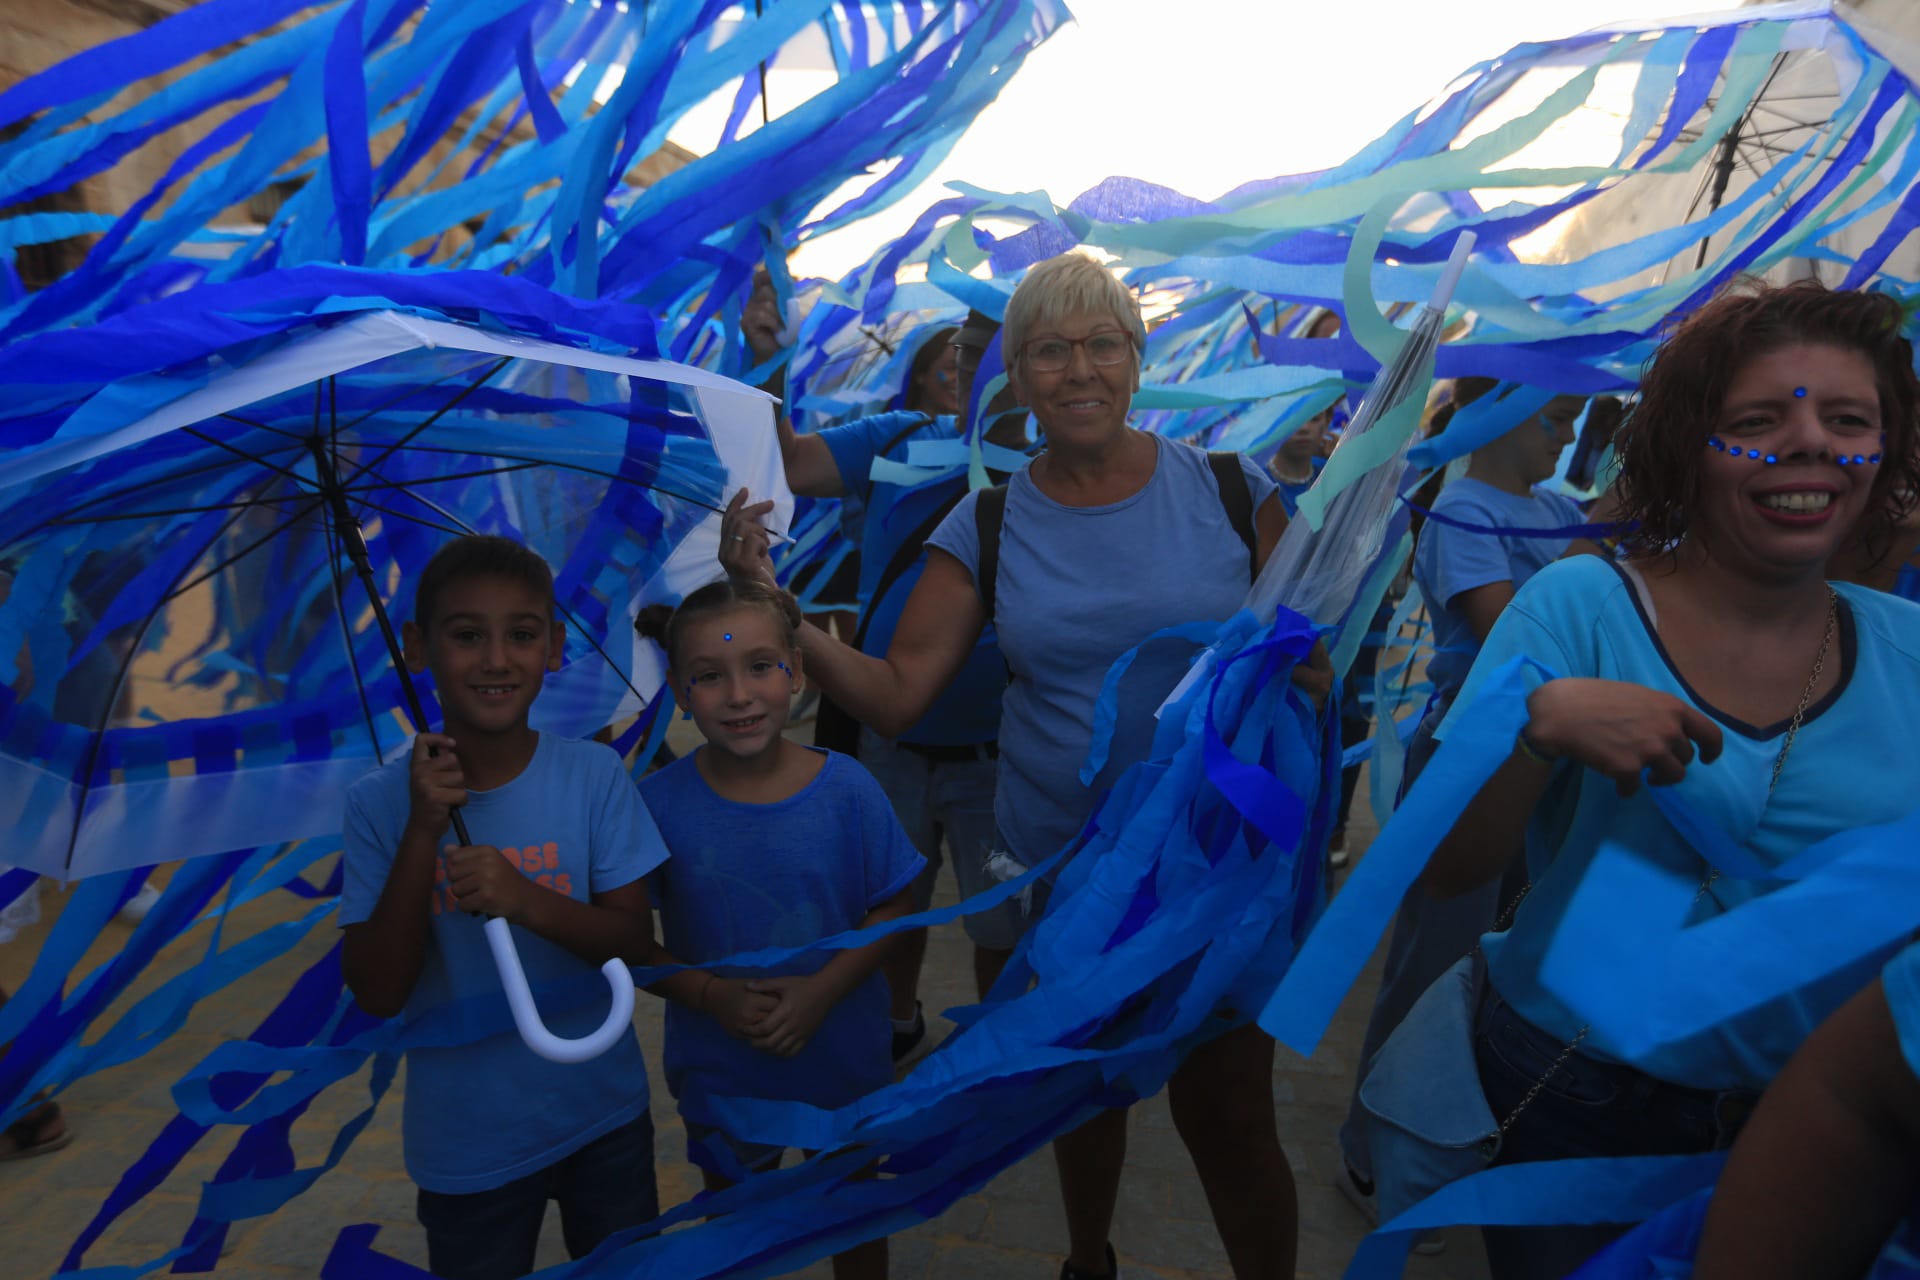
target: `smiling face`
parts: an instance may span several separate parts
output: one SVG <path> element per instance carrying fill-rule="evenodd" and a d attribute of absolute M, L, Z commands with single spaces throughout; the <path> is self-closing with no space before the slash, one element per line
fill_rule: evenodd
<path fill-rule="evenodd" d="M 915 377 L 907 402 L 910 408 L 935 416 L 945 416 L 957 413 L 959 406 L 958 354 L 948 342 L 941 340 L 938 353 L 927 367 Z"/>
<path fill-rule="evenodd" d="M 787 646 L 777 620 L 769 609 L 754 603 L 710 611 L 688 621 L 678 640 L 675 667 L 668 675 L 675 691 L 709 745 L 734 757 L 749 758 L 777 748 L 788 718 L 791 698 L 800 689 L 799 655 Z"/>
<path fill-rule="evenodd" d="M 1864 353 L 1829 345 L 1794 344 L 1755 356 L 1734 374 L 1712 434 L 1722 447 L 1707 446 L 1698 484 L 1697 523 L 1716 557 L 1733 557 L 1771 570 L 1822 568 L 1867 507 L 1878 464 L 1865 460 L 1881 453 L 1881 410 L 1874 367 Z"/>
<path fill-rule="evenodd" d="M 406 663 L 412 672 L 431 671 L 450 735 L 457 738 L 525 732 L 528 714 L 548 672 L 560 669 L 564 648 L 564 626 L 552 617 L 552 600 L 526 582 L 504 576 L 478 575 L 452 579 L 438 591 L 426 630 L 409 621 L 404 629 Z"/>
<path fill-rule="evenodd" d="M 1051 445 L 1099 446 L 1124 433 L 1133 390 L 1138 386 L 1138 354 L 1131 335 L 1116 317 L 1102 313 L 1076 311 L 1053 324 L 1035 328 L 1027 336 L 1008 377 L 1019 398 L 1040 422 Z M 1115 335 L 1126 345 L 1127 357 L 1114 365 L 1097 364 L 1086 340 L 1100 335 Z M 1064 368 L 1048 371 L 1034 370 L 1029 354 L 1055 341 L 1070 343 Z"/>

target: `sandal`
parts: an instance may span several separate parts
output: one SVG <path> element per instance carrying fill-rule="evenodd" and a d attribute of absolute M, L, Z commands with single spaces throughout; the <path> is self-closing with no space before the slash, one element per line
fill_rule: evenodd
<path fill-rule="evenodd" d="M 73 1134 L 66 1126 L 58 1104 L 49 1099 L 4 1129 L 4 1135 L 11 1148 L 0 1150 L 0 1162 L 47 1154 L 64 1148 L 72 1142 Z"/>

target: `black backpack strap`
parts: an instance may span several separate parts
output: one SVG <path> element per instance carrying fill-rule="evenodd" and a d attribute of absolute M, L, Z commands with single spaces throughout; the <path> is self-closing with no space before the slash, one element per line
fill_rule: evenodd
<path fill-rule="evenodd" d="M 896 583 L 919 559 L 924 552 L 927 540 L 966 494 L 965 487 L 941 504 L 904 540 L 897 546 L 894 554 L 883 569 L 871 594 L 863 604 L 852 642 L 854 647 L 863 651 L 872 617 L 881 602 Z"/>
<path fill-rule="evenodd" d="M 894 436 L 877 452 L 876 457 L 884 457 L 904 442 L 934 422 L 931 416 L 920 412 L 913 421 Z"/>
<path fill-rule="evenodd" d="M 1006 483 L 980 490 L 974 513 L 978 553 L 976 575 L 976 586 L 989 624 L 993 621 L 999 545 L 1005 514 L 1008 491 Z"/>
<path fill-rule="evenodd" d="M 1250 578 L 1258 574 L 1258 536 L 1255 524 L 1251 490 L 1238 454 L 1228 451 L 1211 451 L 1206 454 L 1218 488 L 1219 499 L 1231 526 L 1247 548 Z"/>

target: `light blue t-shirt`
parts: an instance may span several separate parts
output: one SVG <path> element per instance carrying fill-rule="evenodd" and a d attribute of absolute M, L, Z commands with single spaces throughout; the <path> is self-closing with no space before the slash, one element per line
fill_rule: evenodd
<path fill-rule="evenodd" d="M 888 587 L 883 598 L 875 599 L 879 581 L 904 541 L 919 531 L 938 510 L 964 494 L 968 481 L 964 475 L 912 488 L 870 479 L 871 463 L 879 457 L 906 463 L 912 442 L 959 439 L 957 418 L 898 411 L 860 419 L 818 432 L 831 451 L 847 494 L 865 502 L 859 591 L 863 614 L 862 652 L 884 657 L 905 603 L 925 566 L 924 551 Z M 991 742 L 998 733 L 1006 669 L 992 626 L 987 626 L 959 673 L 917 723 L 898 737 L 904 742 L 948 746 Z"/>
<path fill-rule="evenodd" d="M 1480 645 L 1462 610 L 1453 603 L 1463 592 L 1509 580 L 1516 592 L 1537 572 L 1563 555 L 1572 539 L 1475 533 L 1428 519 L 1421 529 L 1414 558 L 1414 575 L 1431 618 L 1436 651 L 1427 668 L 1437 700 L 1443 705 L 1459 691 Z M 1478 525 L 1502 528 L 1560 528 L 1583 523 L 1584 516 L 1574 501 L 1539 486 L 1527 497 L 1507 493 L 1478 480 L 1463 476 L 1446 486 L 1431 509 L 1437 514 Z"/>
<path fill-rule="evenodd" d="M 1113 661 L 1157 631 L 1185 623 L 1225 620 L 1239 610 L 1250 584 L 1248 549 L 1227 518 L 1205 451 L 1152 435 L 1159 452 L 1154 474 L 1139 492 L 1116 503 L 1093 507 L 1067 507 L 1042 494 L 1026 468 L 1011 477 L 1000 542 L 993 621 L 1013 676 L 1004 696 L 995 810 L 1000 833 L 1012 855 L 1033 866 L 1077 836 L 1100 797 L 1127 766 L 1148 756 L 1155 727 L 1154 713 L 1188 668 L 1196 650 L 1190 642 L 1162 639 L 1144 647 L 1120 684 L 1117 725 L 1107 764 L 1090 788 L 1078 778 L 1092 739 L 1094 708 Z M 977 575 L 979 551 L 972 494 L 962 501 L 929 541 Z M 1249 460 L 1240 458 L 1256 513 L 1275 483 Z"/>
<path fill-rule="evenodd" d="M 1788 725 L 1751 726 L 1720 712 L 1696 695 L 1674 669 L 1623 569 L 1595 556 L 1558 561 L 1535 576 L 1502 614 L 1438 735 L 1442 739 L 1471 706 L 1477 684 L 1515 655 L 1532 657 L 1560 675 L 1626 681 L 1690 700 L 1723 728 L 1723 753 L 1712 765 L 1693 764 L 1673 791 L 1758 860 L 1774 866 L 1837 832 L 1895 821 L 1912 811 L 1920 794 L 1920 765 L 1912 750 L 1913 725 L 1920 722 L 1920 607 L 1868 589 L 1835 583 L 1841 601 L 1837 642 L 1842 684 L 1809 708 L 1771 797 L 1767 786 Z M 1536 979 L 1550 946 L 1578 955 L 1581 937 L 1620 937 L 1621 912 L 1645 913 L 1644 919 L 1696 920 L 1753 899 L 1765 886 L 1722 876 L 1702 895 L 1707 866 L 1662 817 L 1645 787 L 1624 800 L 1603 775 L 1563 761 L 1529 824 L 1525 849 L 1532 888 L 1505 934 L 1488 934 L 1483 942 L 1491 982 L 1522 1016 L 1556 1037 L 1572 1040 L 1582 1026 Z M 1630 1064 L 1663 1080 L 1694 1088 L 1763 1088 L 1817 1023 L 1871 979 L 1888 957 L 1884 950 L 1816 985 Z M 1575 895 L 1583 881 L 1608 884 L 1617 859 L 1636 859 L 1660 869 L 1657 892 L 1639 883 L 1631 903 L 1597 894 Z M 1624 1055 L 1596 1030 L 1580 1050 L 1626 1062 Z"/>
<path fill-rule="evenodd" d="M 692 753 L 643 779 L 639 787 L 673 855 L 651 880 L 666 947 L 679 962 L 700 965 L 741 951 L 798 947 L 858 926 L 869 912 L 907 887 L 925 866 L 873 776 L 851 757 L 829 752 L 819 774 L 798 794 L 774 804 L 746 804 L 722 798 L 701 777 Z M 704 1125 L 719 1123 L 705 1103 L 713 1095 L 796 1101 L 826 1108 L 842 1106 L 892 1081 L 888 989 L 878 970 L 831 1009 L 801 1052 L 787 1059 L 769 1055 L 730 1035 L 708 1016 L 676 1004 L 668 1004 L 662 1066 L 684 1117 Z M 782 974 L 816 973 L 837 953 L 816 950 L 777 971 Z"/>
<path fill-rule="evenodd" d="M 1920 941 L 1908 945 L 1895 955 L 1882 972 L 1883 991 L 1894 1020 L 1903 1054 L 1911 1070 L 1920 1077 Z"/>
<path fill-rule="evenodd" d="M 537 1171 L 646 1111 L 649 1090 L 637 1036 L 628 1034 L 601 1056 L 581 1064 L 557 1064 L 539 1057 L 511 1030 L 468 1045 L 408 1050 L 403 1135 L 407 1173 L 424 1189 L 455 1195 L 486 1191 Z M 474 841 L 496 846 L 529 877 L 576 900 L 638 881 L 665 859 L 667 850 L 618 756 L 605 745 L 541 734 L 529 765 L 512 782 L 488 791 L 470 791 L 462 813 Z M 379 900 L 409 813 L 408 761 L 404 757 L 363 776 L 348 791 L 339 924 L 344 926 L 368 920 Z M 442 861 L 432 904 L 433 944 L 402 1016 L 409 1020 L 464 998 L 505 999 L 481 920 L 457 909 L 447 888 Z M 542 1002 L 542 1016 L 554 1034 L 573 1039 L 596 1030 L 605 1015 L 606 993 L 595 966 L 555 943 L 515 925 L 512 931 L 530 986 L 584 975 L 593 977 L 594 1003 L 565 1010 Z M 438 844 L 454 841 L 450 828 Z"/>

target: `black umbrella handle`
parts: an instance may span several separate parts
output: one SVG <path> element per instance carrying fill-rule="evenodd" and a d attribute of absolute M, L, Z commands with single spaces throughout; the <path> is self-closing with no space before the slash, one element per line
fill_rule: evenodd
<path fill-rule="evenodd" d="M 308 442 L 316 464 L 318 487 L 327 501 L 351 563 L 371 606 L 400 685 L 409 715 L 418 733 L 429 732 L 429 725 L 425 709 L 406 663 L 402 646 L 377 587 L 368 551 L 360 525 L 346 502 L 346 494 L 331 456 L 318 437 L 311 437 Z M 454 807 L 449 814 L 454 833 L 463 846 L 473 843 L 458 807 Z M 438 753 L 430 749 L 430 756 Z"/>

